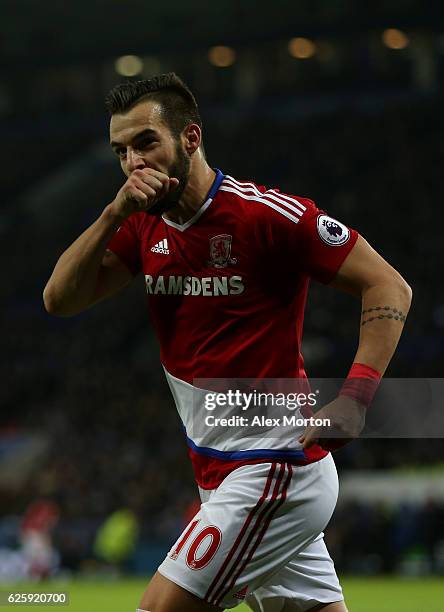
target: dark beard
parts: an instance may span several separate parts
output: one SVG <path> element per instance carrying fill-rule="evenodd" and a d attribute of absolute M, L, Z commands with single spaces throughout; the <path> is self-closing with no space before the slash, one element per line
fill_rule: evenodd
<path fill-rule="evenodd" d="M 176 157 L 174 161 L 168 169 L 168 176 L 172 178 L 176 178 L 180 181 L 178 187 L 164 198 L 158 201 L 145 212 L 150 215 L 159 216 L 177 206 L 180 198 L 188 182 L 190 173 L 190 159 L 183 150 L 180 142 L 176 142 Z"/>

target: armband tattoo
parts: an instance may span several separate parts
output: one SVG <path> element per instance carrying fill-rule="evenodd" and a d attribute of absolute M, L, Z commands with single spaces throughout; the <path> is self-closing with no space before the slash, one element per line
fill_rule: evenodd
<path fill-rule="evenodd" d="M 396 308 L 388 306 L 376 306 L 363 310 L 361 314 L 362 314 L 363 319 L 365 315 L 373 312 L 378 313 L 373 316 L 370 316 L 362 321 L 361 326 L 364 326 L 365 324 L 375 320 L 388 319 L 393 319 L 401 322 L 402 323 L 406 321 L 406 317 L 402 311 Z"/>

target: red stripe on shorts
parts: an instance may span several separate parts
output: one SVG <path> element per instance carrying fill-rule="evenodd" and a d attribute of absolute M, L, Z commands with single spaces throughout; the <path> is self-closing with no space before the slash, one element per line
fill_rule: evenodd
<path fill-rule="evenodd" d="M 269 526 L 274 515 L 278 509 L 285 501 L 289 484 L 291 480 L 293 470 L 291 465 L 287 463 L 288 475 L 280 494 L 281 496 L 277 504 L 271 509 L 257 538 L 244 562 L 233 577 L 230 583 L 217 599 L 216 605 L 218 605 L 233 587 L 241 574 L 250 561 L 263 538 Z"/>
<path fill-rule="evenodd" d="M 242 560 L 251 542 L 262 526 L 262 522 L 272 507 L 278 495 L 280 486 L 284 476 L 285 470 L 285 464 L 281 464 L 278 476 L 277 475 L 271 498 L 268 500 L 258 516 L 254 525 L 245 539 L 242 547 L 230 569 L 211 597 L 210 603 L 213 603 L 220 598 L 220 594 L 225 588 L 227 582 L 235 571 L 237 567 Z M 241 539 L 238 538 L 240 544 Z M 237 540 L 235 544 L 237 546 Z"/>
<path fill-rule="evenodd" d="M 255 507 L 250 512 L 240 532 L 222 565 L 206 593 L 204 599 L 208 600 L 211 594 L 211 591 L 216 587 L 218 582 L 230 561 L 235 553 L 237 548 L 240 544 L 243 537 L 254 516 L 266 499 L 268 495 L 276 468 L 276 464 L 272 463 L 263 492 Z"/>

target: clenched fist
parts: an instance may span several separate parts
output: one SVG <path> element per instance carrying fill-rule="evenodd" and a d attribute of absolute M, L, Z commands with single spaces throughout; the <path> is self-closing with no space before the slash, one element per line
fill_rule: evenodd
<path fill-rule="evenodd" d="M 161 172 L 149 168 L 135 169 L 117 194 L 115 199 L 111 204 L 112 213 L 124 219 L 135 212 L 148 211 L 155 203 L 164 198 L 172 191 L 178 188 L 179 182 L 177 178 L 171 178 Z"/>

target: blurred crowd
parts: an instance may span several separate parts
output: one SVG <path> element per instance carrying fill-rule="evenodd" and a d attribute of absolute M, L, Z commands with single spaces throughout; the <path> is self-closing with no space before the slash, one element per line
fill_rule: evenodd
<path fill-rule="evenodd" d="M 158 347 L 145 313 L 143 284 L 140 278 L 120 296 L 73 319 L 54 319 L 45 313 L 40 295 L 59 254 L 112 198 L 122 180 L 117 166 L 106 166 L 108 174 L 77 197 L 76 204 L 62 200 L 49 216 L 19 206 L 21 193 L 12 193 L 1 219 L 0 227 L 7 279 L 0 287 L 2 299 L 3 383 L 0 387 L 0 403 L 3 407 L 3 432 L 40 431 L 49 440 L 49 449 L 20 490 L 1 490 L 0 548 L 18 541 L 19 527 L 5 529 L 12 517 L 21 515 L 31 501 L 44 498 L 57 505 L 59 516 L 53 535 L 63 566 L 79 570 L 85 558 L 94 557 L 94 538 L 104 519 L 120 508 L 131 509 L 140 526 L 139 542 L 168 544 L 181 530 L 196 493 L 183 434 L 158 361 Z M 444 355 L 444 291 L 439 279 L 442 238 L 440 206 L 444 196 L 440 162 L 444 146 L 438 127 L 442 114 L 441 99 L 423 99 L 399 103 L 352 105 L 339 111 L 292 118 L 290 102 L 283 117 L 272 106 L 258 106 L 245 119 L 234 121 L 226 114 L 203 108 L 206 152 L 211 164 L 238 178 L 279 187 L 282 191 L 315 199 L 320 208 L 360 231 L 405 277 L 414 290 L 414 301 L 403 339 L 387 374 L 394 377 L 440 377 Z M 339 506 L 327 537 L 339 570 L 369 572 L 398 570 L 420 551 L 429 571 L 444 571 L 439 541 L 444 541 L 444 505 L 432 498 L 421 504 L 391 508 L 350 502 Z M 352 360 L 359 331 L 359 303 L 324 287 L 313 286 L 306 313 L 304 349 L 308 376 L 344 377 Z M 443 460 L 443 440 L 390 440 L 362 440 L 335 454 L 339 469 L 388 469 L 402 465 L 432 465 Z M 99 121 L 89 133 L 76 133 L 75 151 L 84 158 L 103 126 Z M 55 158 L 51 137 L 32 142 L 36 162 Z M 70 160 L 75 152 L 64 142 L 63 161 Z M 36 165 L 24 169 L 32 180 L 37 179 Z M 22 193 L 30 189 L 30 180 L 22 183 Z M 45 173 L 61 165 L 59 158 Z"/>

